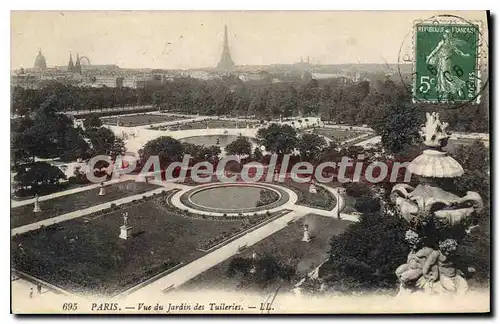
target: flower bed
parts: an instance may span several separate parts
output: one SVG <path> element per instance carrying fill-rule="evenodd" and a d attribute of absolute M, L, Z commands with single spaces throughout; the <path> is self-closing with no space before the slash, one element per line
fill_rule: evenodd
<path fill-rule="evenodd" d="M 296 204 L 318 209 L 327 210 L 332 210 L 336 205 L 336 198 L 326 189 L 318 185 L 316 185 L 317 194 L 309 193 L 309 184 L 304 184 L 298 183 L 291 181 L 287 181 L 287 182 L 280 184 L 292 190 L 297 194 L 298 198 Z"/>
<path fill-rule="evenodd" d="M 219 235 L 215 237 L 204 242 L 201 242 L 198 249 L 203 252 L 207 252 L 211 250 L 224 243 L 228 243 L 239 237 L 240 237 L 250 230 L 258 228 L 266 224 L 275 219 L 284 215 L 291 210 L 284 210 L 273 213 L 266 212 L 268 213 L 261 215 L 257 215 L 250 217 L 246 217 L 246 222 L 242 224 L 240 228 L 233 227 L 230 232 L 223 232 Z"/>

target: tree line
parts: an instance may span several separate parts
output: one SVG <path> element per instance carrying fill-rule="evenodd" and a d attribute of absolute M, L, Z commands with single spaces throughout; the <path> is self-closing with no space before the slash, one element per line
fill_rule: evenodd
<path fill-rule="evenodd" d="M 340 79 L 317 80 L 313 79 L 299 79 L 278 83 L 270 81 L 246 82 L 231 77 L 214 80 L 202 80 L 183 77 L 158 85 L 138 89 L 128 88 L 97 88 L 79 87 L 52 82 L 39 89 L 26 89 L 19 87 L 12 87 L 12 114 L 25 115 L 36 110 L 50 97 L 57 111 L 80 110 L 97 111 L 102 108 L 141 105 L 152 105 L 160 110 L 190 114 L 246 116 L 255 116 L 262 119 L 297 116 L 320 116 L 324 121 L 373 126 L 381 119 L 386 117 L 385 113 L 397 108 L 403 98 L 406 105 L 421 112 L 436 111 L 448 122 L 452 130 L 470 132 L 489 132 L 488 93 L 487 89 L 482 95 L 483 101 L 479 104 L 465 104 L 461 106 L 442 104 L 420 103 L 412 103 L 410 91 L 401 83 L 390 80 L 369 82 L 365 81 L 357 83 L 345 82 Z"/>

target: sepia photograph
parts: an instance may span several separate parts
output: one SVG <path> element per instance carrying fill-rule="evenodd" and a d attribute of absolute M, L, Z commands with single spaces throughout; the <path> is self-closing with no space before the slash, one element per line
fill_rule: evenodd
<path fill-rule="evenodd" d="M 492 19 L 490 11 L 215 11 L 13 10 L 10 14 L 10 306 L 11 314 L 229 315 L 330 314 L 491 314 L 491 228 L 490 67 L 489 47 Z"/>

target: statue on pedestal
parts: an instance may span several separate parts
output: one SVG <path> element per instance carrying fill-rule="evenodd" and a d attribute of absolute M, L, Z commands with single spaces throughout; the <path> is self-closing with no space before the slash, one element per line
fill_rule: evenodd
<path fill-rule="evenodd" d="M 311 239 L 308 228 L 309 228 L 309 225 L 305 223 L 303 227 L 304 231 L 303 237 L 301 241 L 306 242 L 310 242 Z"/>
<path fill-rule="evenodd" d="M 104 196 L 106 194 L 104 186 L 104 184 L 102 181 L 100 184 L 100 187 L 98 195 L 100 196 Z"/>
<path fill-rule="evenodd" d="M 120 226 L 120 233 L 119 238 L 126 240 L 131 237 L 132 232 L 132 228 L 128 223 L 128 212 L 125 212 L 123 215 L 123 221 L 124 221 L 122 226 Z"/>
<path fill-rule="evenodd" d="M 420 184 L 414 188 L 406 184 L 398 184 L 393 187 L 391 194 L 391 198 L 402 218 L 406 220 L 410 228 L 406 233 L 405 239 L 412 246 L 406 262 L 395 270 L 400 283 L 400 294 L 411 293 L 418 291 L 437 294 L 446 293 L 465 293 L 468 288 L 464 275 L 452 262 L 452 256 L 458 245 L 458 241 L 465 236 L 469 227 L 473 225 L 473 219 L 483 207 L 482 198 L 475 192 L 468 191 L 465 196 L 461 197 L 440 187 L 439 179 L 450 179 L 461 176 L 464 171 L 460 164 L 443 150 L 447 143 L 451 133 L 446 131 L 448 123 L 441 123 L 437 113 L 427 114 L 427 122 L 422 128 L 422 133 L 427 149 L 419 156 L 412 161 L 408 167 L 409 171 L 419 176 Z"/>
<path fill-rule="evenodd" d="M 35 212 L 36 213 L 41 211 L 41 209 L 39 203 L 39 197 L 37 193 L 35 196 L 34 207 L 33 212 Z"/>
<path fill-rule="evenodd" d="M 251 261 L 252 263 L 250 271 L 250 273 L 254 274 L 255 272 L 256 274 L 256 269 L 257 255 L 255 251 L 252 254 L 252 261 Z"/>
<path fill-rule="evenodd" d="M 309 193 L 311 193 L 316 194 L 317 192 L 316 185 L 315 187 L 314 181 L 312 181 L 309 186 Z"/>

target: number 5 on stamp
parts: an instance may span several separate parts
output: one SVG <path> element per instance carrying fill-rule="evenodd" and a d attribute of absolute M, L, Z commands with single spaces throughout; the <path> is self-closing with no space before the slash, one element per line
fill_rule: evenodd
<path fill-rule="evenodd" d="M 415 101 L 446 103 L 479 102 L 480 81 L 479 58 L 480 37 L 478 25 L 469 24 L 421 23 L 415 25 L 415 66 L 413 94 Z"/>

